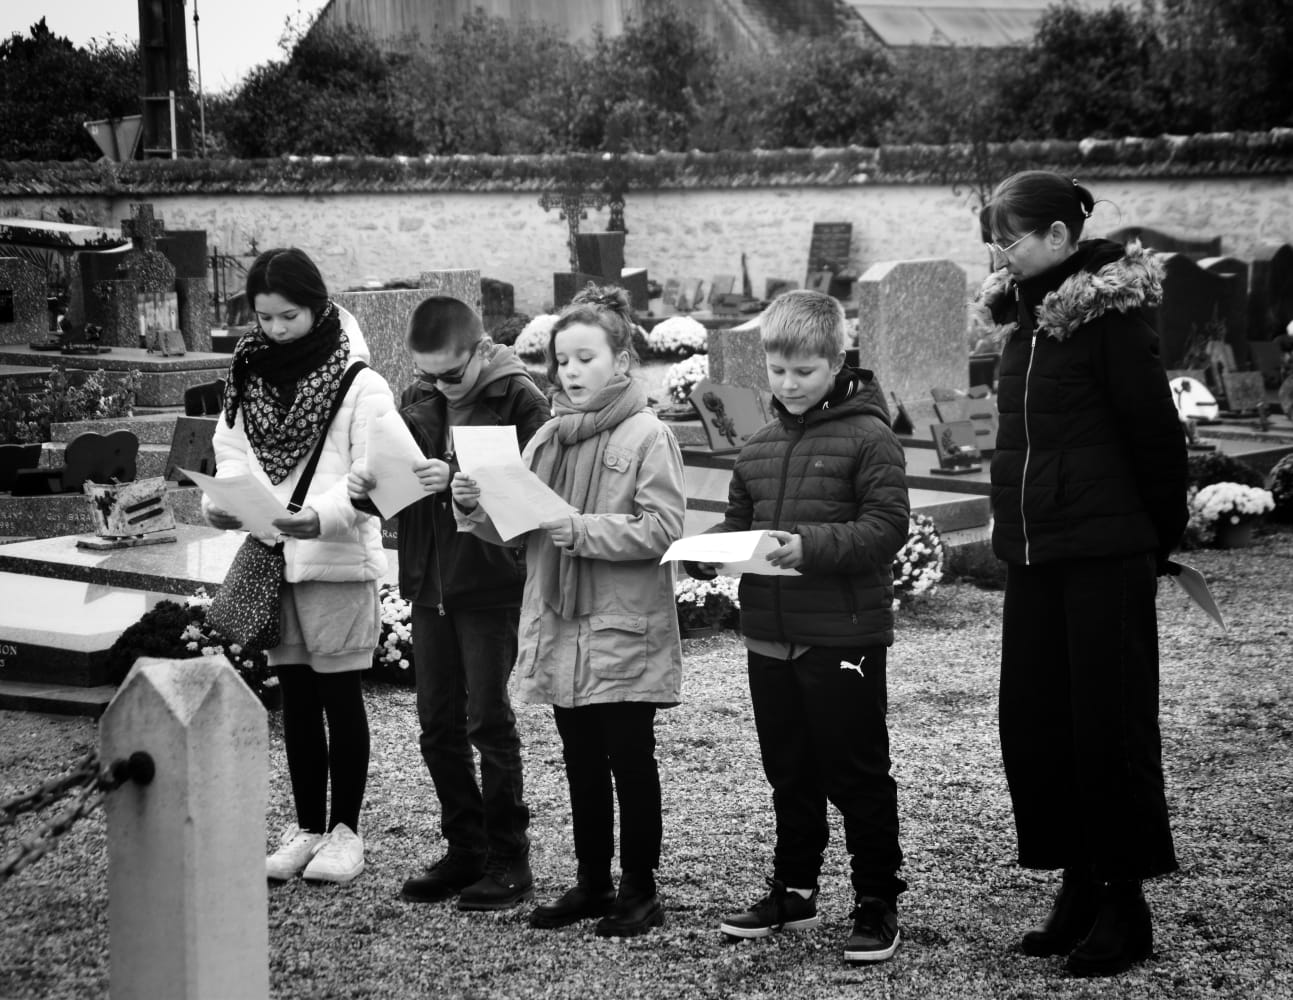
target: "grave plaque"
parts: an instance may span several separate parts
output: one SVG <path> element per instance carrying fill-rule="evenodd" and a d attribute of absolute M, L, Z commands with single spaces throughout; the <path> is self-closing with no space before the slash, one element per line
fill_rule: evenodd
<path fill-rule="evenodd" d="M 967 391 L 942 388 L 931 389 L 936 414 L 943 423 L 951 424 L 969 421 L 975 429 L 976 445 L 982 454 L 994 450 L 998 421 L 995 399 L 988 386 L 978 385 Z"/>
<path fill-rule="evenodd" d="M 1256 413 L 1265 402 L 1265 386 L 1261 372 L 1247 371 L 1229 371 L 1222 376 L 1228 410 L 1237 413 Z"/>
<path fill-rule="evenodd" d="M 626 233 L 619 231 L 579 233 L 575 236 L 579 272 L 594 276 L 594 280 L 600 279 L 599 284 L 615 282 L 625 267 L 624 250 Z"/>
<path fill-rule="evenodd" d="M 692 390 L 689 399 L 703 425 L 711 451 L 719 454 L 737 451 L 746 443 L 750 436 L 768 423 L 770 416 L 761 393 L 750 387 L 724 385 L 702 379 Z"/>
<path fill-rule="evenodd" d="M 192 485 L 181 470 L 187 469 L 206 475 L 216 475 L 216 466 L 213 445 L 213 435 L 219 416 L 184 416 L 176 418 L 165 474 L 166 479 L 184 485 Z"/>
<path fill-rule="evenodd" d="M 84 483 L 84 490 L 90 503 L 97 539 L 79 539 L 78 547 L 90 549 L 116 548 L 175 541 L 175 519 L 168 502 L 166 481 L 159 476 L 128 483 L 112 484 Z"/>
<path fill-rule="evenodd" d="M 851 223 L 814 223 L 808 257 L 808 272 L 810 276 L 817 272 L 827 271 L 834 275 L 848 268 L 850 259 L 853 227 Z"/>
<path fill-rule="evenodd" d="M 976 443 L 976 434 L 974 426 L 969 420 L 946 423 L 938 422 L 931 425 L 931 431 L 940 466 L 930 470 L 932 474 L 957 475 L 978 472 L 981 468 L 981 455 Z"/>

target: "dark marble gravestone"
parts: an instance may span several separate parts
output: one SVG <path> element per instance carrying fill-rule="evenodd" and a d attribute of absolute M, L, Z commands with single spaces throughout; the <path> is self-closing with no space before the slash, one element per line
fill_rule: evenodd
<path fill-rule="evenodd" d="M 1163 302 L 1149 314 L 1159 336 L 1161 357 L 1166 370 L 1207 366 L 1206 341 L 1224 338 L 1226 311 L 1234 279 L 1204 271 L 1195 261 L 1185 254 L 1173 252 L 1164 254 Z"/>
<path fill-rule="evenodd" d="M 106 435 L 90 432 L 84 433 L 69 441 L 64 451 L 64 466 L 23 470 L 16 474 L 13 486 L 13 496 L 36 496 L 81 491 L 86 481 L 101 483 L 126 482 L 135 480 L 139 448 L 139 439 L 131 431 L 119 430 Z"/>
<path fill-rule="evenodd" d="M 1248 297 L 1248 337 L 1250 341 L 1269 341 L 1282 334 L 1293 319 L 1293 245 L 1269 243 L 1259 246 L 1253 253 L 1250 267 Z"/>
<path fill-rule="evenodd" d="M 1236 365 L 1243 370 L 1253 364 L 1248 346 L 1248 311 L 1247 300 L 1249 281 L 1249 265 L 1244 261 L 1228 257 L 1202 258 L 1198 263 L 1203 271 L 1221 278 L 1219 314 L 1226 331 L 1226 341 L 1232 348 Z"/>
<path fill-rule="evenodd" d="M 40 442 L 34 443 L 12 443 L 0 444 L 0 493 L 12 490 L 19 471 L 37 468 L 40 460 L 42 448 Z"/>
<path fill-rule="evenodd" d="M 1114 230 L 1107 235 L 1110 240 L 1124 244 L 1133 239 L 1139 240 L 1145 248 L 1161 253 L 1180 253 L 1195 260 L 1221 256 L 1221 236 L 1207 236 L 1195 233 L 1172 233 L 1151 224 L 1143 226 L 1128 226 Z"/>
<path fill-rule="evenodd" d="M 46 276 L 42 269 L 22 258 L 0 256 L 0 343 L 23 344 L 46 339 L 49 334 L 49 312 L 46 299 Z"/>

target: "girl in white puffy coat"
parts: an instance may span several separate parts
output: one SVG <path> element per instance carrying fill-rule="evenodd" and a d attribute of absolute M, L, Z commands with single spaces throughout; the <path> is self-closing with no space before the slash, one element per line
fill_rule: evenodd
<path fill-rule="evenodd" d="M 295 248 L 265 251 L 247 273 L 247 301 L 253 305 L 257 323 L 237 344 L 226 383 L 224 405 L 213 438 L 218 477 L 251 474 L 286 507 L 322 434 L 327 436 L 300 512 L 273 522 L 279 537 L 259 539 L 267 544 L 282 542 L 286 566 L 281 615 L 281 644 L 267 653 L 281 684 L 285 746 L 297 817 L 265 864 L 268 878 L 282 881 L 298 874 L 315 881 L 348 882 L 364 869 L 363 843 L 358 830 L 369 757 L 369 731 L 360 682 L 362 670 L 370 665 L 381 622 L 376 587 L 387 565 L 377 520 L 351 506 L 345 484 L 351 463 L 363 457 L 367 422 L 394 405 L 388 383 L 372 369 L 359 370 L 330 423 L 328 418 L 346 370 L 369 355 L 355 319 L 331 301 L 319 270 L 305 253 Z M 217 529 L 240 529 L 239 519 L 203 500 L 206 518 Z M 330 782 L 332 813 L 326 814 Z"/>

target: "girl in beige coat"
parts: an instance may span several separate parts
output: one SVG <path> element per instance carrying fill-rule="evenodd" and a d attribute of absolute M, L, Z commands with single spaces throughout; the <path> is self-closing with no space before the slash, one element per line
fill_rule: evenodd
<path fill-rule="evenodd" d="M 654 879 L 662 841 L 661 796 L 655 752 L 654 719 L 657 708 L 678 704 L 681 685 L 681 652 L 671 564 L 660 565 L 662 553 L 682 534 L 685 498 L 682 456 L 672 435 L 648 407 L 645 386 L 628 375 L 633 359 L 631 311 L 622 289 L 589 289 L 577 296 L 554 325 L 549 344 L 549 375 L 557 387 L 553 418 L 534 435 L 523 455 L 536 474 L 574 507 L 576 514 L 543 525 L 526 536 L 527 578 L 520 618 L 517 675 L 523 700 L 553 705 L 569 784 L 578 875 L 575 887 L 531 913 L 530 925 L 550 929 L 595 916 L 600 936 L 632 936 L 664 923 Z M 502 542 L 482 508 L 476 483 L 460 472 L 451 485 L 461 528 Z M 616 895 L 610 873 L 615 841 L 612 791 L 619 802 L 621 882 Z"/>

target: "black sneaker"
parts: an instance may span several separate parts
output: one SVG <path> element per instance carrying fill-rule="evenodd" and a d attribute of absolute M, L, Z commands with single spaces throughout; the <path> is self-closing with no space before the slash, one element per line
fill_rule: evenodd
<path fill-rule="evenodd" d="M 720 924 L 720 931 L 731 938 L 761 938 L 782 930 L 797 930 L 816 928 L 821 921 L 815 909 L 818 892 L 815 887 L 810 897 L 804 898 L 799 893 L 789 891 L 783 882 L 773 879 L 766 879 L 771 891 L 745 911 L 725 916 Z"/>
<path fill-rule="evenodd" d="M 896 952 L 900 939 L 896 911 L 884 900 L 874 897 L 860 897 L 850 916 L 854 926 L 844 948 L 844 959 L 849 962 L 876 962 L 888 959 Z"/>
<path fill-rule="evenodd" d="M 402 886 L 401 895 L 404 900 L 414 902 L 436 902 L 451 898 L 481 878 L 485 871 L 484 854 L 472 854 L 451 849 L 447 854 L 425 870 L 423 874 L 407 879 Z"/>
<path fill-rule="evenodd" d="M 533 879 L 527 852 L 511 858 L 491 858 L 486 862 L 484 874 L 480 879 L 463 889 L 458 899 L 457 908 L 464 911 L 483 911 L 508 909 L 534 897 Z"/>

